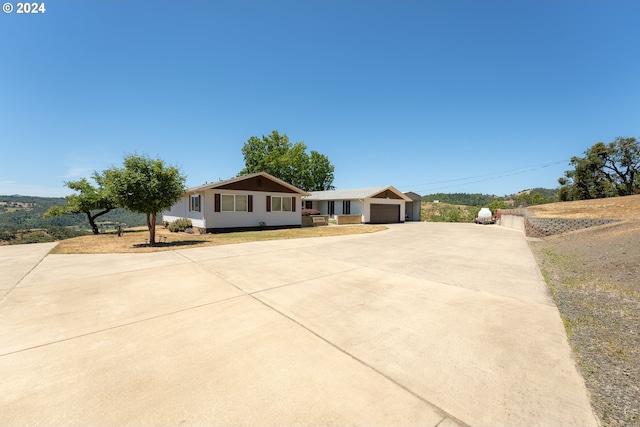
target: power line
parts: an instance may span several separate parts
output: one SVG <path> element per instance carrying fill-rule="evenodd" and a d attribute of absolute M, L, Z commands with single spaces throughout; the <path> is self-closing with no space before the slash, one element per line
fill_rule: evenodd
<path fill-rule="evenodd" d="M 424 191 L 432 191 L 463 186 L 497 179 L 538 170 L 562 163 L 568 163 L 570 160 L 561 160 L 557 161 L 511 170 L 479 175 L 463 178 L 441 181 L 437 181 L 423 184 L 405 185 L 398 187 L 405 188 L 409 187 L 414 188 L 421 188 L 425 186 L 430 186 L 440 184 L 444 184 L 461 181 L 469 181 L 458 184 L 443 186 L 425 189 Z"/>

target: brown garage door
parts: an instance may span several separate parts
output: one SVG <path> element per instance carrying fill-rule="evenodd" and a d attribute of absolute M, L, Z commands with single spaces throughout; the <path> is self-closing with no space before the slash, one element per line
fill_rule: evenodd
<path fill-rule="evenodd" d="M 400 222 L 400 206 L 396 204 L 370 204 L 370 223 L 382 224 L 383 223 L 396 223 Z"/>

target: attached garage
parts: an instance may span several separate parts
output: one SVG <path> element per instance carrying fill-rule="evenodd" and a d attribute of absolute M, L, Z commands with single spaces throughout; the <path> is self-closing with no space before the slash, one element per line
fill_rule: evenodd
<path fill-rule="evenodd" d="M 412 200 L 391 185 L 387 187 L 373 187 L 353 189 L 322 191 L 313 192 L 303 198 L 306 207 L 320 211 L 324 215 L 328 215 L 338 220 L 340 216 L 348 215 L 351 223 L 352 217 L 360 216 L 360 223 L 372 224 L 401 223 L 405 221 L 405 205 Z"/>
<path fill-rule="evenodd" d="M 401 222 L 400 217 L 400 205 L 396 204 L 370 204 L 370 223 L 375 224 L 397 223 Z"/>

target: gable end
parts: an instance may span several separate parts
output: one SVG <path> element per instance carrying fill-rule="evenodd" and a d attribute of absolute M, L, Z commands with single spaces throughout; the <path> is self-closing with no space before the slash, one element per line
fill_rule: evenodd
<path fill-rule="evenodd" d="M 298 194 L 291 189 L 269 179 L 263 176 L 255 176 L 250 178 L 216 187 L 217 189 L 240 190 L 259 192 L 268 192 L 289 193 Z"/>
<path fill-rule="evenodd" d="M 371 197 L 373 198 L 386 199 L 397 199 L 402 200 L 402 197 L 394 192 L 388 189 L 387 189 Z"/>

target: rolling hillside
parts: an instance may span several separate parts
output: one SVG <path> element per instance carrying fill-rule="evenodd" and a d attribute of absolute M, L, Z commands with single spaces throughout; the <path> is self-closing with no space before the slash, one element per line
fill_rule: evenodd
<path fill-rule="evenodd" d="M 52 226 L 65 227 L 75 227 L 79 229 L 90 229 L 85 215 L 81 214 L 75 215 L 67 215 L 58 217 L 48 218 L 43 217 L 44 213 L 51 207 L 57 205 L 64 205 L 66 199 L 62 198 L 50 198 L 26 196 L 13 195 L 11 196 L 0 196 L 0 228 L 21 228 L 19 229 L 50 227 Z M 145 215 L 134 213 L 121 209 L 117 209 L 99 218 L 99 222 L 120 222 L 132 226 L 138 226 L 145 225 Z"/>
<path fill-rule="evenodd" d="M 91 230 L 85 214 L 59 216 L 61 217 L 44 218 L 44 213 L 48 211 L 50 207 L 65 204 L 65 198 L 53 198 L 13 195 L 11 196 L 0 196 L 0 244 L 16 244 L 46 242 L 59 240 L 84 234 Z M 144 214 L 133 213 L 122 209 L 118 209 L 99 217 L 98 222 L 122 223 L 129 227 L 146 225 L 146 219 Z"/>
<path fill-rule="evenodd" d="M 640 195 L 631 196 L 566 202 L 552 203 L 532 206 L 527 209 L 533 216 L 538 217 L 579 218 L 613 218 L 625 220 L 629 219 L 640 218 Z"/>

